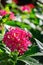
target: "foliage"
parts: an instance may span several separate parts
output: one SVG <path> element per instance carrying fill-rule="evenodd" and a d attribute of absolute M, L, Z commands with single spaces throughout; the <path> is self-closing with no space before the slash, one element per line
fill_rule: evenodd
<path fill-rule="evenodd" d="M 38 5 L 37 6 L 32 5 L 34 4 L 31 4 L 23 6 L 19 6 L 14 3 L 9 3 L 11 4 L 8 4 L 0 10 L 0 65 L 8 65 L 6 64 L 11 65 L 43 65 L 43 63 L 39 62 L 40 57 L 42 57 L 41 61 L 42 59 L 43 61 L 43 32 L 42 34 L 43 30 L 43 24 L 40 25 L 40 20 L 42 22 L 43 21 L 41 17 L 40 19 L 40 16 L 37 15 L 37 12 L 41 13 L 42 15 L 42 10 L 41 12 L 40 8 L 42 8 L 43 5 L 37 4 Z M 9 28 L 13 28 L 14 30 L 15 27 L 19 27 L 27 32 L 30 32 L 31 36 L 32 34 L 32 39 L 30 39 L 32 43 L 31 47 L 28 47 L 28 49 L 23 55 L 19 55 L 18 51 L 15 51 L 11 52 L 11 51 L 3 42 L 4 35 L 9 31 L 10 31 Z M 39 10 L 38 12 L 38 8 L 39 7 L 36 7 L 39 6 L 40 7 Z M 39 56 L 39 60 L 38 58 Z"/>

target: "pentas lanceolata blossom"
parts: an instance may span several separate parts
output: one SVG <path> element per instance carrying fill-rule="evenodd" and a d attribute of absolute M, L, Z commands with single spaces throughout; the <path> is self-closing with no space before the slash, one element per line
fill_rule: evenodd
<path fill-rule="evenodd" d="M 31 11 L 34 7 L 34 5 L 33 4 L 29 4 L 27 5 L 21 6 L 20 9 L 22 12 L 29 12 L 27 13 L 31 12 Z"/>
<path fill-rule="evenodd" d="M 0 16 L 5 16 L 7 13 L 5 10 L 0 10 Z"/>
<path fill-rule="evenodd" d="M 10 19 L 11 20 L 15 20 L 16 19 L 16 15 L 15 17 L 14 13 L 10 12 L 9 20 Z"/>
<path fill-rule="evenodd" d="M 11 51 L 18 51 L 21 56 L 22 53 L 23 55 L 25 51 L 28 50 L 28 46 L 31 46 L 32 42 L 31 44 L 30 38 L 32 37 L 30 33 L 25 31 L 26 30 L 24 30 L 20 28 L 16 27 L 11 29 L 10 27 L 10 29 L 4 36 L 3 41 L 6 45 Z"/>
<path fill-rule="evenodd" d="M 9 20 L 15 20 L 16 17 L 13 12 L 8 12 L 4 10 L 0 10 L 0 16 L 3 16 L 1 17 L 8 15 L 9 15 Z"/>
<path fill-rule="evenodd" d="M 26 5 L 32 9 L 36 7 L 32 4 L 31 4 Z"/>
<path fill-rule="evenodd" d="M 31 11 L 30 7 L 25 6 L 21 6 L 20 9 L 22 12 L 30 12 Z"/>

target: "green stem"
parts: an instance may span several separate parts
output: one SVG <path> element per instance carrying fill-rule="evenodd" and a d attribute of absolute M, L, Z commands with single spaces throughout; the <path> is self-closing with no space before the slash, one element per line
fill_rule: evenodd
<path fill-rule="evenodd" d="M 16 65 L 16 63 L 15 61 L 13 65 Z"/>

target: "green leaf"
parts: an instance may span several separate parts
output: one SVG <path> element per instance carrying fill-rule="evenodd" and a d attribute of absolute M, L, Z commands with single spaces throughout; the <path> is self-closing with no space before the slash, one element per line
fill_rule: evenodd
<path fill-rule="evenodd" d="M 1 33 L 0 36 L 0 42 L 3 38 L 3 35 Z"/>
<path fill-rule="evenodd" d="M 38 46 L 34 45 L 29 49 L 29 50 L 25 52 L 23 56 L 25 55 L 26 57 L 27 55 L 30 56 L 38 52 L 39 50 Z"/>
<path fill-rule="evenodd" d="M 24 62 L 29 65 L 43 65 L 41 64 L 35 59 L 28 56 L 21 56 L 19 59 L 19 60 Z"/>
<path fill-rule="evenodd" d="M 42 43 L 38 40 L 35 38 L 35 40 L 37 44 L 40 49 L 41 52 L 43 52 L 43 43 Z"/>
<path fill-rule="evenodd" d="M 8 21 L 4 23 L 11 26 L 17 26 L 23 28 L 27 28 L 28 30 L 31 29 L 30 25 L 27 24 L 22 22 L 14 21 Z"/>
<path fill-rule="evenodd" d="M 32 56 L 39 56 L 37 57 L 42 56 L 43 56 L 43 53 L 39 52 L 37 53 L 36 53 L 30 56 L 34 57 Z"/>

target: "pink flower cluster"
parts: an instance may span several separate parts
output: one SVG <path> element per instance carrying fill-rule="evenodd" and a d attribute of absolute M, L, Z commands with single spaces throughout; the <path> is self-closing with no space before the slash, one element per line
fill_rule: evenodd
<path fill-rule="evenodd" d="M 4 16 L 8 13 L 4 10 L 0 10 L 0 15 L 2 16 Z"/>
<path fill-rule="evenodd" d="M 31 10 L 29 7 L 25 6 L 21 6 L 20 8 L 22 12 L 30 12 Z"/>
<path fill-rule="evenodd" d="M 36 7 L 32 4 L 31 4 L 26 5 L 32 9 Z"/>
<path fill-rule="evenodd" d="M 30 10 L 34 8 L 34 5 L 33 4 L 29 4 L 27 5 L 21 6 L 20 9 L 22 12 L 28 12 L 28 13 L 32 11 Z"/>
<path fill-rule="evenodd" d="M 6 45 L 11 51 L 18 51 L 21 56 L 22 53 L 23 55 L 25 51 L 28 50 L 28 46 L 32 45 L 31 44 L 30 38 L 32 37 L 31 34 L 20 28 L 16 27 L 12 29 L 10 29 L 10 31 L 5 34 L 3 40 L 3 41 Z"/>
<path fill-rule="evenodd" d="M 15 20 L 16 17 L 15 17 L 14 13 L 10 12 L 9 20 L 10 19 L 11 20 Z"/>
<path fill-rule="evenodd" d="M 11 20 L 15 20 L 16 17 L 15 16 L 13 12 L 8 12 L 4 10 L 0 10 L 0 16 L 4 16 L 8 14 L 9 14 L 9 19 Z"/>

